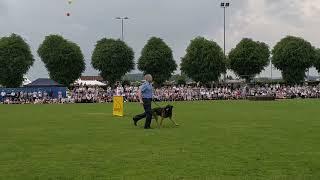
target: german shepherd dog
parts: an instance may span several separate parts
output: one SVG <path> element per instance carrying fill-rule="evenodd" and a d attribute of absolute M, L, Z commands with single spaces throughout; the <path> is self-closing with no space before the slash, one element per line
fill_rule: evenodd
<path fill-rule="evenodd" d="M 164 107 L 160 107 L 154 108 L 152 110 L 152 115 L 154 119 L 155 119 L 157 123 L 159 128 L 162 126 L 163 121 L 165 118 L 169 118 L 175 125 L 175 126 L 179 126 L 180 125 L 176 123 L 172 118 L 173 111 L 173 107 L 172 105 L 168 105 Z M 160 116 L 161 120 L 160 121 L 160 125 L 158 121 Z"/>

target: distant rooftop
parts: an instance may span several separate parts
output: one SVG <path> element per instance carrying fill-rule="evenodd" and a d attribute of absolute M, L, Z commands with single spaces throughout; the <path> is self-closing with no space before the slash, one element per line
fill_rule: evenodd
<path fill-rule="evenodd" d="M 94 80 L 100 81 L 104 81 L 102 77 L 100 76 L 82 76 L 81 75 L 80 80 L 85 81 L 96 81 Z"/>
<path fill-rule="evenodd" d="M 25 85 L 25 87 L 60 87 L 64 86 L 60 84 L 51 79 L 45 78 L 41 78 L 37 79 L 29 84 Z"/>

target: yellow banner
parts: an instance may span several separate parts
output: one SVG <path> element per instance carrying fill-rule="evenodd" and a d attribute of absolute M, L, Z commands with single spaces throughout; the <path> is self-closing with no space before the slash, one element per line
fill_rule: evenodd
<path fill-rule="evenodd" d="M 113 99 L 113 115 L 116 116 L 120 116 L 120 117 L 124 116 L 123 107 L 123 96 L 114 96 Z"/>

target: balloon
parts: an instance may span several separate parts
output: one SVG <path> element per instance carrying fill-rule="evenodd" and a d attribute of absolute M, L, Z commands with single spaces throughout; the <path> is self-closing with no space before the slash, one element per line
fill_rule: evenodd
<path fill-rule="evenodd" d="M 68 0 L 68 4 L 70 4 L 71 5 L 73 1 L 74 0 Z M 71 15 L 69 11 L 68 13 L 67 11 L 66 16 L 70 16 Z"/>

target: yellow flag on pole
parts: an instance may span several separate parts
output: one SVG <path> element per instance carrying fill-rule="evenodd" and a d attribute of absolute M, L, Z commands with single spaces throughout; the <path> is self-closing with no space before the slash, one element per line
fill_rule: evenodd
<path fill-rule="evenodd" d="M 114 96 L 113 99 L 113 114 L 114 116 L 118 116 L 122 117 L 124 116 L 123 107 L 123 96 Z"/>

